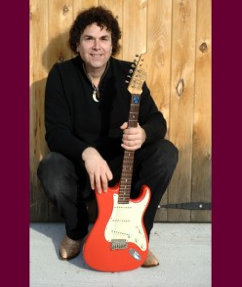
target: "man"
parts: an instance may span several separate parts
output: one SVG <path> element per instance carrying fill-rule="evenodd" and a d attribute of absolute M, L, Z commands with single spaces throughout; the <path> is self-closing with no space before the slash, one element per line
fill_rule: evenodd
<path fill-rule="evenodd" d="M 129 128 L 127 123 L 130 105 L 130 94 L 127 89 L 127 77 L 132 63 L 113 58 L 120 50 L 119 42 L 121 34 L 117 20 L 110 11 L 99 6 L 82 11 L 76 18 L 70 30 L 69 37 L 69 47 L 77 56 L 70 60 L 55 64 L 49 74 L 46 86 L 45 111 L 46 139 L 50 152 L 42 161 L 38 169 L 38 176 L 45 192 L 48 197 L 57 207 L 65 223 L 66 234 L 61 243 L 59 252 L 62 259 L 70 259 L 76 257 L 80 252 L 82 241 L 88 233 L 89 219 L 85 201 L 94 197 L 94 193 L 108 192 L 108 186 L 114 186 L 120 179 L 124 150 L 135 151 L 131 197 L 137 197 L 143 184 L 147 185 L 151 190 L 151 198 L 143 219 L 145 228 L 149 239 L 157 207 L 170 181 L 178 159 L 178 150 L 170 141 L 164 139 L 167 130 L 165 119 L 156 106 L 145 83 L 141 97 L 138 123 L 137 127 Z M 150 250 L 147 258 L 142 266 L 147 267 L 156 266 L 160 263 Z"/>

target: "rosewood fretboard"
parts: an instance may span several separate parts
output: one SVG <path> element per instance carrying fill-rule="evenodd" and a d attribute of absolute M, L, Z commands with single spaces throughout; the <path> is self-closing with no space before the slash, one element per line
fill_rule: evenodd
<path fill-rule="evenodd" d="M 118 203 L 125 204 L 129 203 L 130 195 L 131 191 L 132 177 L 133 171 L 134 155 L 135 151 L 130 151 L 124 150 L 124 154 L 121 177 L 119 189 L 119 196 Z M 138 121 L 140 102 L 140 95 L 136 94 L 131 94 L 131 99 L 129 115 L 128 124 L 128 128 L 135 127 L 137 127 Z"/>

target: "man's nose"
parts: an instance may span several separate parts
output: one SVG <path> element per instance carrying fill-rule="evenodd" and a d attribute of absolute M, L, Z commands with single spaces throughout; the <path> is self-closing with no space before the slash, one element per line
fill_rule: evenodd
<path fill-rule="evenodd" d="M 100 47 L 100 41 L 98 39 L 94 39 L 94 43 L 93 48 L 95 49 L 99 49 Z"/>

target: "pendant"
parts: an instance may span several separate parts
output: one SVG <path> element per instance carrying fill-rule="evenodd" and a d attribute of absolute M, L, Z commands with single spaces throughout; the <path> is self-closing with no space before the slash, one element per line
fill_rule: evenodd
<path fill-rule="evenodd" d="M 98 90 L 96 89 L 94 89 L 93 94 L 92 96 L 94 101 L 97 102 L 99 102 L 98 98 L 97 100 L 97 96 Z"/>

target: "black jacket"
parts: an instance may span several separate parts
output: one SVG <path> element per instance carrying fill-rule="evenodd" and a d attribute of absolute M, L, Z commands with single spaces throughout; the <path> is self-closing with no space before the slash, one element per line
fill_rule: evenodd
<path fill-rule="evenodd" d="M 130 94 L 127 89 L 128 85 L 126 82 L 132 63 L 110 58 L 109 65 L 100 82 L 99 88 L 101 97 L 99 102 L 95 102 L 92 97 L 93 91 L 93 87 L 85 72 L 81 58 L 78 56 L 62 63 L 56 63 L 51 70 L 47 79 L 45 99 L 45 113 L 46 139 L 49 149 L 60 153 L 75 161 L 80 162 L 82 161 L 81 157 L 83 150 L 89 146 L 95 147 L 107 161 L 123 151 L 121 147 L 122 131 L 120 127 L 123 123 L 128 121 L 129 110 L 130 106 Z M 145 83 L 144 83 L 141 97 L 138 123 L 146 130 L 147 138 L 145 144 L 148 144 L 158 140 L 164 138 L 167 130 L 166 126 L 166 122 L 162 114 L 158 110 Z"/>

